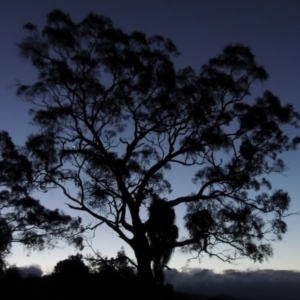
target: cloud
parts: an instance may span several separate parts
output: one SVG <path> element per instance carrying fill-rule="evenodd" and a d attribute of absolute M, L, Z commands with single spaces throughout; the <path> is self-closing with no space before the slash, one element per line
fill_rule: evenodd
<path fill-rule="evenodd" d="M 185 272 L 180 272 L 176 270 L 173 270 L 166 272 L 166 282 L 171 283 L 174 287 L 175 290 L 185 292 L 205 295 L 209 296 L 228 295 L 245 299 L 262 300 L 300 300 L 300 272 L 295 271 L 275 270 L 256 270 L 240 271 L 228 269 L 221 274 L 217 274 L 213 270 L 203 269 L 189 269 Z"/>
<path fill-rule="evenodd" d="M 33 276 L 41 277 L 43 273 L 43 272 L 40 266 L 38 265 L 30 265 L 28 266 L 18 267 L 18 269 L 22 277 L 26 277 Z"/>

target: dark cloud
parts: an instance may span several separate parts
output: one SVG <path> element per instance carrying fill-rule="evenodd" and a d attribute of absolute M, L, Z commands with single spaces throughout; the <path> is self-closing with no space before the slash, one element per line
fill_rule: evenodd
<path fill-rule="evenodd" d="M 209 296 L 228 295 L 244 299 L 255 300 L 300 300 L 300 272 L 295 271 L 275 270 L 263 270 L 247 271 L 225 270 L 222 274 L 218 274 L 211 270 L 205 269 L 190 269 L 185 272 L 179 272 L 176 270 L 166 272 L 166 281 L 174 286 L 174 290 L 185 292 L 205 295 Z"/>
<path fill-rule="evenodd" d="M 22 277 L 27 277 L 32 276 L 41 277 L 43 273 L 40 266 L 38 265 L 28 265 L 30 266 L 18 267 L 18 269 Z"/>

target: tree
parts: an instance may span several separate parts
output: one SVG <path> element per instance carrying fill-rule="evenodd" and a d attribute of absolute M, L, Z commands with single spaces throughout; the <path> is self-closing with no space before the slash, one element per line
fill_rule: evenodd
<path fill-rule="evenodd" d="M 287 229 L 283 217 L 289 206 L 290 200 L 288 193 L 280 189 L 273 189 L 266 175 L 283 172 L 286 166 L 279 155 L 284 151 L 295 150 L 300 137 L 292 138 L 285 133 L 286 127 L 297 127 L 299 116 L 290 105 L 282 105 L 279 99 L 268 90 L 252 101 L 250 92 L 252 85 L 266 80 L 268 76 L 264 68 L 256 63 L 254 56 L 248 47 L 238 44 L 225 47 L 223 53 L 212 59 L 197 72 L 191 66 L 177 70 L 172 60 L 178 53 L 172 41 L 161 36 L 148 37 L 140 32 L 124 33 L 121 29 L 114 27 L 110 19 L 92 13 L 79 23 L 73 22 L 69 15 L 59 10 L 48 13 L 46 26 L 40 31 L 31 23 L 24 25 L 29 34 L 19 45 L 21 55 L 30 60 L 38 73 L 38 80 L 32 84 L 19 86 L 18 94 L 37 107 L 31 110 L 33 122 L 38 126 L 39 132 L 30 136 L 26 144 L 28 156 L 33 162 L 35 181 L 43 192 L 58 187 L 70 201 L 67 206 L 75 210 L 88 213 L 96 220 L 93 228 L 104 225 L 114 230 L 119 237 L 132 248 L 136 256 L 138 276 L 146 280 L 154 279 L 150 264 L 154 261 L 154 269 L 161 270 L 170 258 L 173 250 L 177 247 L 194 251 L 197 255 L 208 254 L 229 262 L 245 256 L 255 261 L 262 261 L 272 255 L 272 248 L 266 239 L 280 239 Z M 198 190 L 173 199 L 167 196 L 171 191 L 171 184 L 165 177 L 165 173 L 176 165 L 197 170 L 193 180 Z M 186 206 L 187 211 L 184 220 L 188 236 L 179 238 L 175 220 L 174 207 Z M 163 208 L 169 220 L 155 219 L 152 214 Z M 233 251 L 219 253 L 215 251 L 217 244 L 226 244 Z M 141 212 L 144 206 L 149 212 L 149 219 L 143 222 Z M 162 248 L 160 242 L 168 236 Z"/>
<path fill-rule="evenodd" d="M 19 270 L 16 266 L 17 265 L 13 265 L 11 266 L 5 270 L 4 274 L 4 278 L 11 280 L 15 280 L 13 281 L 19 280 L 23 277 L 22 276 Z"/>
<path fill-rule="evenodd" d="M 6 265 L 5 262 L 5 258 L 10 252 L 11 245 L 10 242 L 11 238 L 12 238 L 10 229 L 5 219 L 1 218 L 0 221 L 0 276 L 2 275 Z"/>
<path fill-rule="evenodd" d="M 42 250 L 45 248 L 53 248 L 59 239 L 64 239 L 69 243 L 74 243 L 78 248 L 82 247 L 82 241 L 81 230 L 83 229 L 80 218 L 72 218 L 58 210 L 51 210 L 46 208 L 35 199 L 30 196 L 33 186 L 34 178 L 31 162 L 16 148 L 7 132 L 0 132 L 0 184 L 1 188 L 0 195 L 0 270 L 4 271 L 5 265 L 5 259 L 10 253 L 12 243 L 18 242 L 23 244 L 27 249 L 38 250 Z"/>
<path fill-rule="evenodd" d="M 69 276 L 73 277 L 84 276 L 89 274 L 89 269 L 84 263 L 82 259 L 84 257 L 80 254 L 76 254 L 78 255 L 71 255 L 66 259 L 58 262 L 54 268 L 53 274 L 58 275 Z"/>
<path fill-rule="evenodd" d="M 128 264 L 133 262 L 129 259 L 126 254 L 123 247 L 117 254 L 116 258 L 112 258 L 108 259 L 108 257 L 103 257 L 99 252 L 95 252 L 95 256 L 91 255 L 87 255 L 86 259 L 88 262 L 88 266 L 92 273 L 97 274 L 102 274 L 106 276 L 110 275 L 115 276 L 119 276 L 125 278 L 131 278 L 135 277 L 135 271 L 133 267 Z"/>

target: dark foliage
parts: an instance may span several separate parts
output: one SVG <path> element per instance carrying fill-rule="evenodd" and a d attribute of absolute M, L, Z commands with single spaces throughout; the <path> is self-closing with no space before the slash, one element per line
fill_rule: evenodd
<path fill-rule="evenodd" d="M 65 239 L 68 243 L 72 243 L 79 247 L 82 247 L 81 227 L 81 219 L 68 216 L 58 210 L 51 210 L 46 208 L 37 200 L 31 197 L 30 194 L 34 186 L 32 164 L 15 146 L 6 132 L 0 132 L 0 184 L 1 188 L 0 193 L 0 266 L 2 271 L 5 267 L 5 258 L 10 252 L 12 243 L 18 242 L 23 244 L 28 250 L 42 250 L 45 248 L 53 248 L 58 240 Z"/>
<path fill-rule="evenodd" d="M 35 300 L 36 299 L 52 300 L 55 299 L 64 299 L 68 300 L 77 299 L 93 299 L 95 296 L 104 299 L 108 298 L 115 299 L 137 299 L 145 298 L 149 299 L 166 300 L 177 299 L 174 293 L 170 287 L 166 287 L 141 283 L 135 278 L 111 277 L 107 278 L 98 274 L 89 274 L 85 276 L 79 276 L 70 278 L 69 276 L 46 276 L 39 278 L 12 278 L 0 278 L 1 291 L 4 295 L 8 295 L 12 299 L 22 298 Z"/>
<path fill-rule="evenodd" d="M 163 269 L 168 263 L 170 259 L 174 249 L 174 244 L 178 237 L 178 229 L 175 223 L 176 216 L 173 208 L 169 206 L 166 201 L 158 198 L 154 195 L 151 203 L 148 210 L 149 214 L 149 218 L 146 224 L 147 228 L 147 235 L 149 239 L 150 244 L 153 250 L 153 269 L 154 275 L 157 281 L 161 283 L 164 281 L 164 276 Z"/>
<path fill-rule="evenodd" d="M 21 278 L 22 278 L 21 274 L 16 266 L 11 266 L 7 268 L 6 268 L 4 272 L 3 273 L 3 278 L 7 280 L 15 281 L 16 282 L 20 282 Z"/>
<path fill-rule="evenodd" d="M 127 256 L 123 248 L 117 252 L 116 258 L 102 257 L 99 252 L 95 252 L 95 255 L 88 255 L 85 259 L 87 260 L 89 268 L 91 273 L 96 274 L 107 277 L 113 277 L 132 278 L 136 277 L 135 273 L 136 273 L 135 267 L 131 266 L 132 262 Z"/>
<path fill-rule="evenodd" d="M 82 259 L 82 255 L 78 254 L 76 255 L 72 255 L 68 257 L 69 258 L 62 261 L 59 261 L 54 268 L 53 274 L 56 275 L 67 277 L 81 277 L 85 276 L 89 274 L 89 269 L 85 264 Z"/>

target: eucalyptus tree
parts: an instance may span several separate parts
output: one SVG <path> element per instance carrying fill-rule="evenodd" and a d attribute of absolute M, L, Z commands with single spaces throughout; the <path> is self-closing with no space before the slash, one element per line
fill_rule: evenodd
<path fill-rule="evenodd" d="M 285 170 L 284 161 L 279 157 L 282 152 L 295 150 L 300 138 L 286 135 L 285 128 L 296 127 L 300 116 L 291 105 L 282 105 L 279 99 L 268 90 L 259 97 L 253 100 L 250 92 L 253 85 L 266 80 L 268 76 L 264 68 L 256 63 L 254 56 L 249 48 L 240 44 L 226 46 L 221 54 L 211 59 L 198 72 L 189 66 L 181 69 L 176 68 L 174 60 L 178 52 L 172 40 L 159 36 L 147 36 L 141 32 L 126 33 L 113 25 L 111 19 L 91 13 L 80 22 L 73 21 L 69 15 L 59 10 L 48 13 L 46 24 L 41 31 L 30 22 L 24 26 L 28 34 L 19 44 L 21 55 L 30 60 L 38 75 L 36 82 L 19 85 L 18 94 L 35 106 L 31 111 L 32 121 L 38 128 L 38 133 L 31 135 L 27 141 L 28 158 L 33 162 L 35 181 L 43 192 L 58 187 L 69 201 L 68 206 L 75 210 L 87 213 L 95 219 L 95 227 L 108 226 L 134 251 L 137 261 L 138 277 L 149 280 L 153 279 L 152 267 L 159 274 L 177 247 L 193 251 L 198 255 L 207 254 L 229 262 L 244 256 L 256 261 L 262 261 L 272 255 L 272 247 L 266 239 L 280 239 L 287 229 L 283 217 L 289 206 L 290 198 L 287 192 L 281 189 L 273 189 L 268 177 L 272 173 L 279 173 Z M 197 168 L 193 181 L 196 185 L 196 192 L 188 191 L 176 198 L 170 196 L 172 182 L 166 179 L 166 173 L 172 174 L 172 168 L 177 165 L 189 170 Z M 176 225 L 175 207 L 186 208 L 184 220 L 188 235 L 182 237 Z M 216 252 L 217 244 L 226 244 L 232 252 Z M 141 216 L 144 206 L 148 211 L 148 220 Z"/>

